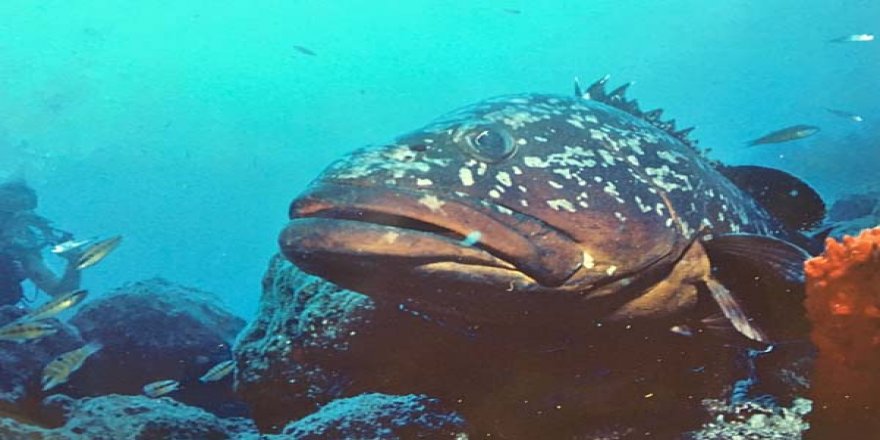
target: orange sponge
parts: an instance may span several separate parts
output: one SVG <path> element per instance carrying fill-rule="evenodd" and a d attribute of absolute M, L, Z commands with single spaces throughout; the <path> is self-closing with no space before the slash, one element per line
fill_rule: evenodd
<path fill-rule="evenodd" d="M 880 429 L 880 227 L 862 231 L 857 237 L 845 236 L 841 242 L 827 238 L 825 253 L 806 262 L 806 310 L 812 326 L 811 338 L 818 350 L 811 387 L 814 409 L 810 419 L 812 427 L 807 438 L 867 438 L 863 437 L 845 437 L 849 434 L 864 435 L 867 429 Z"/>

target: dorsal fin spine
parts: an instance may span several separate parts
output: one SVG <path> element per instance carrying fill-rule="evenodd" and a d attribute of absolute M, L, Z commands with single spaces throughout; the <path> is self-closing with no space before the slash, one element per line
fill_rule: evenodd
<path fill-rule="evenodd" d="M 663 110 L 658 108 L 644 113 L 639 107 L 637 100 L 627 100 L 625 96 L 626 91 L 632 82 L 626 83 L 616 88 L 609 93 L 605 92 L 605 85 L 611 75 L 605 75 L 587 88 L 582 94 L 579 82 L 575 79 L 575 92 L 577 96 L 609 105 L 640 118 L 665 131 L 677 139 L 695 148 L 697 142 L 687 136 L 695 127 L 691 127 L 676 131 L 676 121 L 672 119 L 665 121 L 660 121 Z"/>

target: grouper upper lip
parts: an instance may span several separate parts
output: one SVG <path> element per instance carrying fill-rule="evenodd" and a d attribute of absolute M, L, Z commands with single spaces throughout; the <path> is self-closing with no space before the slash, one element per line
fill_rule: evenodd
<path fill-rule="evenodd" d="M 331 256 L 359 258 L 392 257 L 407 260 L 413 265 L 445 261 L 519 271 L 544 286 L 560 286 L 580 269 L 583 263 L 583 251 L 576 242 L 561 231 L 537 219 L 496 204 L 462 194 L 445 194 L 402 188 L 371 187 L 319 181 L 291 203 L 289 214 L 291 221 L 282 232 L 279 240 L 284 254 L 293 261 L 314 256 Z M 479 231 L 479 240 L 473 247 L 461 242 L 462 238 Z"/>

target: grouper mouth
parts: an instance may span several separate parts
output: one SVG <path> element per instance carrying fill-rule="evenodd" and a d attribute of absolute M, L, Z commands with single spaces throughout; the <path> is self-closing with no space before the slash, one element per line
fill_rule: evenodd
<path fill-rule="evenodd" d="M 496 204 L 462 194 L 444 194 L 408 189 L 358 186 L 336 183 L 318 182 L 290 204 L 290 221 L 279 237 L 282 252 L 291 261 L 319 275 L 338 274 L 347 267 L 353 272 L 367 268 L 380 268 L 384 271 L 416 271 L 441 267 L 465 273 L 461 276 L 512 276 L 527 277 L 543 287 L 561 286 L 580 269 L 583 263 L 583 251 L 575 241 L 563 232 L 534 218 Z"/>

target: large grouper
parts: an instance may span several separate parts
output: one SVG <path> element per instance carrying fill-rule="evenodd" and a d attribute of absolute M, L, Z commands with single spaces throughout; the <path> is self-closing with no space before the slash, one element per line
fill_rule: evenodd
<path fill-rule="evenodd" d="M 709 159 L 674 121 L 660 120 L 662 110 L 642 111 L 636 101 L 625 98 L 626 85 L 607 93 L 605 77 L 583 90 L 576 84 L 575 97 L 540 94 L 524 94 L 492 98 L 453 112 L 388 144 L 359 149 L 328 167 L 290 206 L 290 221 L 279 237 L 283 254 L 301 268 L 337 284 L 446 323 L 469 326 L 517 327 L 526 334 L 573 335 L 606 325 L 649 325 L 686 333 L 712 329 L 761 344 L 788 337 L 799 314 L 803 262 L 808 256 L 804 231 L 817 225 L 824 217 L 824 204 L 810 187 L 785 172 L 754 166 L 730 167 Z"/>

